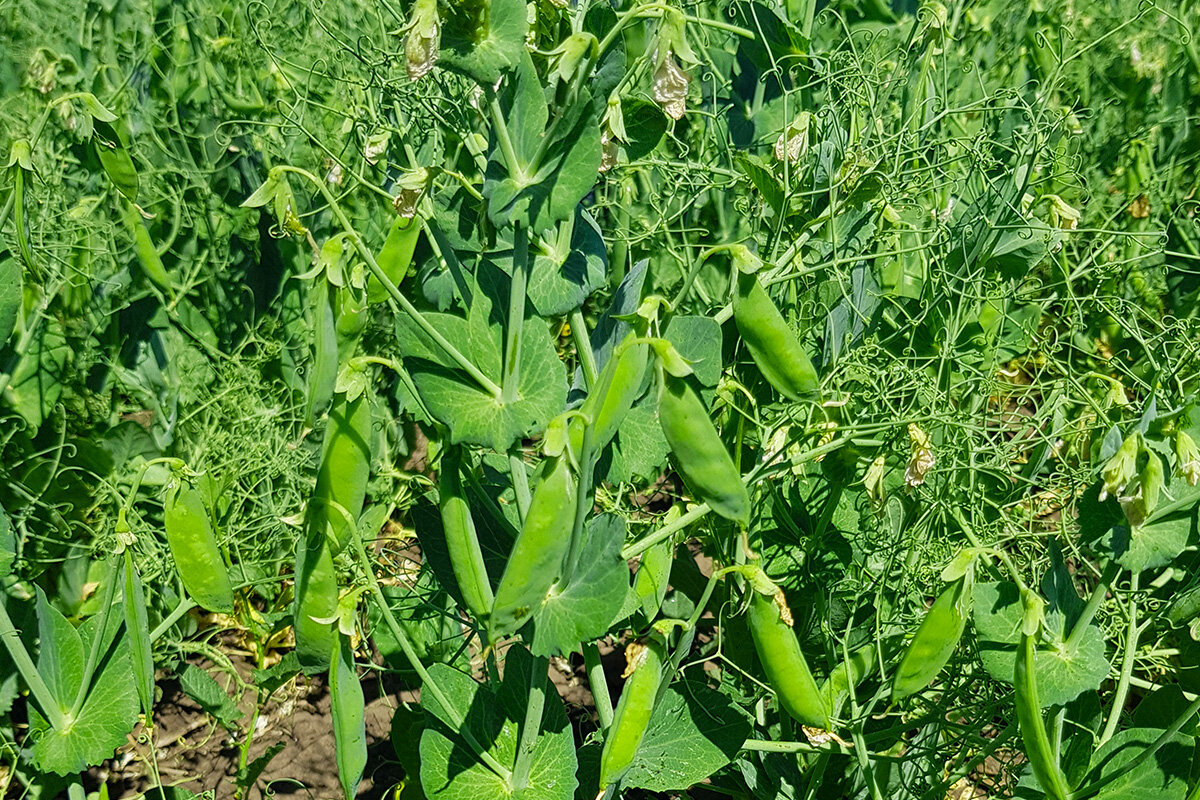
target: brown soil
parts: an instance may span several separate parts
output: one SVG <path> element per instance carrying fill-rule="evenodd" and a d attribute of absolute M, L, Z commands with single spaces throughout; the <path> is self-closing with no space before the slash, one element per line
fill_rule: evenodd
<path fill-rule="evenodd" d="M 276 692 L 257 715 L 247 761 L 251 762 L 273 748 L 278 750 L 246 798 L 293 797 L 315 800 L 340 800 L 342 794 L 336 770 L 328 691 L 323 679 L 299 677 Z M 161 699 L 155 708 L 154 755 L 163 786 L 178 786 L 194 793 L 209 792 L 215 800 L 235 797 L 237 771 L 245 730 L 230 732 L 218 724 L 181 690 L 176 679 L 160 681 Z M 367 674 L 362 683 L 367 705 L 365 715 L 370 764 L 357 795 L 361 798 L 384 798 L 403 777 L 389 737 L 392 711 L 400 701 L 415 702 L 414 694 L 384 685 Z M 149 742 L 151 735 L 140 724 L 115 758 L 90 773 L 96 784 L 107 783 L 110 798 L 133 797 L 153 786 Z M 241 708 L 250 713 L 254 702 L 253 690 L 243 694 Z M 230 684 L 229 675 L 214 674 L 223 686 Z M 234 661 L 239 672 L 250 670 L 247 663 Z M 240 722 L 249 727 L 249 713 Z M 197 662 L 201 667 L 212 667 L 208 662 Z"/>

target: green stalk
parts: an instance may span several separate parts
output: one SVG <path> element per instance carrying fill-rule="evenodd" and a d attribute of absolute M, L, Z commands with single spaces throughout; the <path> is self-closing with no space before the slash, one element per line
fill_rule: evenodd
<path fill-rule="evenodd" d="M 501 388 L 447 340 L 403 294 L 383 271 L 325 184 L 311 173 L 300 168 L 285 165 L 275 168 L 296 174 L 317 186 L 326 202 L 371 272 L 406 314 L 461 368 L 484 390 L 499 401 L 502 393 Z"/>
<path fill-rule="evenodd" d="M 530 677 L 525 719 L 522 724 L 520 738 L 515 756 L 512 783 L 513 791 L 519 791 L 527 788 L 534 750 L 540 732 L 546 697 L 545 686 L 547 679 L 548 658 L 542 656 L 533 658 Z"/>
<path fill-rule="evenodd" d="M 166 633 L 177 622 L 185 616 L 195 604 L 190 598 L 184 597 L 175 608 L 150 634 L 150 641 L 155 641 Z"/>
<path fill-rule="evenodd" d="M 512 771 L 500 763 L 481 745 L 464 725 L 464 719 L 450 703 L 445 694 L 429 674 L 416 652 L 409 638 L 397 621 L 388 604 L 370 561 L 360 535 L 355 531 L 351 538 L 360 568 L 366 577 L 373 596 L 390 631 L 421 681 L 422 691 L 428 691 L 441 708 L 452 726 L 479 759 L 483 763 L 511 787 L 513 778 Z"/>
<path fill-rule="evenodd" d="M 523 225 L 515 222 L 513 230 L 514 247 L 513 252 L 512 277 L 510 289 L 504 366 L 503 367 L 501 402 L 506 403 L 514 403 L 519 396 L 520 365 L 527 296 L 529 230 Z"/>
<path fill-rule="evenodd" d="M 1066 647 L 1070 650 L 1076 645 L 1090 624 L 1120 571 L 1120 566 L 1114 561 L 1108 561 L 1100 577 L 1097 585 L 1089 597 L 1080 615 L 1065 642 Z"/>
<path fill-rule="evenodd" d="M 523 526 L 531 500 L 531 493 L 528 481 L 528 474 L 523 460 L 518 450 L 514 447 L 509 453 L 509 459 L 510 475 L 516 500 L 519 519 Z"/>
<path fill-rule="evenodd" d="M 592 487 L 596 457 L 592 443 L 593 433 L 591 426 L 587 424 L 584 428 L 582 439 L 582 451 L 579 455 L 579 472 L 576 495 L 576 506 L 569 549 L 560 585 L 565 587 L 570 584 L 576 569 L 585 538 L 585 522 L 588 511 L 592 508 L 593 502 Z"/>
<path fill-rule="evenodd" d="M 49 688 L 43 680 L 20 638 L 3 602 L 0 600 L 0 638 L 16 666 L 18 671 L 52 728 L 60 731 L 68 729 L 68 722 Z"/>
<path fill-rule="evenodd" d="M 1137 623 L 1137 611 L 1136 594 L 1138 590 L 1139 574 L 1133 572 L 1130 581 L 1129 622 L 1121 671 L 1109 716 L 1102 732 L 1096 743 L 1098 748 L 1111 738 L 1115 732 L 1128 695 L 1130 677 L 1132 676 L 1139 635 L 1139 629 Z"/>
<path fill-rule="evenodd" d="M 595 706 L 602 730 L 607 731 L 612 722 L 614 710 L 601 658 L 595 641 L 583 644 L 582 649 L 585 662 L 586 671 Z"/>
<path fill-rule="evenodd" d="M 97 662 L 99 659 L 102 642 L 104 641 L 117 583 L 118 561 L 115 557 L 110 565 L 103 608 L 100 613 L 101 621 L 92 641 L 80 686 L 69 714 L 69 720 L 76 720 L 89 693 Z"/>
<path fill-rule="evenodd" d="M 493 91 L 489 99 L 489 109 L 499 145 L 510 174 L 519 186 L 525 186 L 527 178 L 525 167 L 519 160 L 501 107 L 497 97 Z"/>
<path fill-rule="evenodd" d="M 599 43 L 598 52 L 601 56 L 624 27 L 638 18 L 649 17 L 660 17 L 664 11 L 678 10 L 665 3 L 649 3 L 640 6 L 636 6 L 618 16 L 618 20 Z M 757 34 L 753 31 L 718 20 L 692 16 L 685 14 L 686 22 L 714 28 L 748 39 L 757 39 Z"/>
<path fill-rule="evenodd" d="M 587 333 L 586 322 L 580 307 L 571 312 L 569 320 L 571 331 L 586 385 L 589 390 L 595 385 L 598 375 L 598 371 L 594 353 Z"/>

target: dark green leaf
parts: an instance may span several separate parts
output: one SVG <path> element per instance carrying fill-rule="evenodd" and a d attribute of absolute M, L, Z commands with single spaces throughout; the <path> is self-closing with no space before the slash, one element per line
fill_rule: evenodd
<path fill-rule="evenodd" d="M 726 696 L 697 681 L 685 680 L 672 685 L 655 709 L 645 736 L 632 765 L 622 782 L 623 786 L 641 788 L 657 792 L 684 791 L 721 769 L 735 757 L 751 730 L 751 723 Z"/>
<path fill-rule="evenodd" d="M 540 608 L 535 612 L 533 633 L 530 646 L 534 655 L 564 655 L 577 649 L 580 643 L 602 637 L 619 614 L 629 589 L 629 569 L 620 554 L 625 538 L 625 521 L 617 515 L 605 514 L 592 519 L 588 526 L 587 539 L 580 555 L 578 568 L 570 584 L 563 589 L 553 588 Z"/>
<path fill-rule="evenodd" d="M 574 739 L 561 702 L 546 702 L 538 737 L 534 746 L 528 787 L 515 791 L 478 759 L 458 732 L 458 728 L 430 691 L 423 691 L 420 705 L 426 713 L 420 748 L 421 782 L 428 797 L 450 800 L 572 800 L 576 785 L 576 763 Z M 440 664 L 433 665 L 428 672 L 477 743 L 481 743 L 501 764 L 512 765 L 525 708 L 520 703 L 528 694 L 530 659 L 523 649 L 515 647 L 508 651 L 503 682 L 498 692 L 480 685 L 468 675 Z M 544 690 L 553 698 L 555 694 L 548 682 Z"/>
<path fill-rule="evenodd" d="M 234 701 L 211 675 L 205 670 L 193 664 L 188 664 L 180 676 L 180 689 L 229 730 L 234 730 L 238 721 L 243 715 Z"/>

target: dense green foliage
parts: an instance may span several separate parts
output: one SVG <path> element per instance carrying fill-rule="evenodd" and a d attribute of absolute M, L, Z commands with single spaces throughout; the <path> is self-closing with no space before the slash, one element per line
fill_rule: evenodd
<path fill-rule="evenodd" d="M 420 694 L 392 723 L 399 796 L 454 800 L 684 797 L 932 799 L 979 794 L 1063 799 L 1197 797 L 1200 640 L 1200 197 L 1200 4 L 1176 2 L 789 0 L 413 0 L 238 4 L 207 0 L 9 0 L 0 26 L 0 418 L 0 793 L 16 797 L 84 797 L 82 774 L 124 749 L 144 761 L 144 792 L 166 798 L 153 751 L 126 744 L 129 732 L 154 724 L 155 680 L 172 678 L 229 734 L 240 759 L 232 796 L 255 797 L 270 758 L 250 760 L 257 714 L 288 683 L 318 675 L 329 685 L 337 780 L 351 798 L 382 755 L 366 741 L 363 686 L 383 676 Z M 566 709 L 547 678 L 550 660 L 575 656 L 593 703 Z"/>

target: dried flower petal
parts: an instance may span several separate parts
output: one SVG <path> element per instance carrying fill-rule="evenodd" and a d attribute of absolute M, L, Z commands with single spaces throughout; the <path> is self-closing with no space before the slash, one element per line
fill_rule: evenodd
<path fill-rule="evenodd" d="M 405 42 L 406 69 L 410 80 L 416 80 L 422 77 L 432 69 L 437 60 L 440 43 L 440 20 L 438 16 L 436 0 L 417 0 Z"/>
<path fill-rule="evenodd" d="M 661 106 L 666 114 L 675 120 L 681 119 L 686 111 L 686 94 L 691 79 L 680 67 L 676 61 L 672 52 L 668 50 L 654 74 L 653 81 L 653 91 L 656 102 Z"/>

